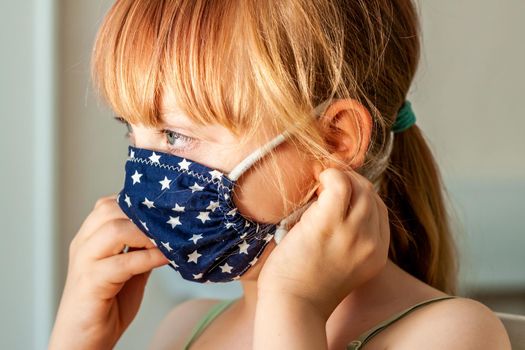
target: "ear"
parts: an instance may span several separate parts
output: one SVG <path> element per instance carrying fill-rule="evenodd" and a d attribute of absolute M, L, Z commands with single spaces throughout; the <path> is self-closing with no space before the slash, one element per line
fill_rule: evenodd
<path fill-rule="evenodd" d="M 371 115 L 365 107 L 355 99 L 348 98 L 333 100 L 324 114 L 319 119 L 320 124 L 330 151 L 332 154 L 352 167 L 353 169 L 358 168 L 364 163 L 365 156 L 370 142 L 373 123 Z"/>

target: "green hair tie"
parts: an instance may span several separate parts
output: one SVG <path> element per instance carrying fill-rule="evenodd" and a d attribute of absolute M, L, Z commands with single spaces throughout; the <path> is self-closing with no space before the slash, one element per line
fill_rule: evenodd
<path fill-rule="evenodd" d="M 404 131 L 414 125 L 416 121 L 415 115 L 411 105 L 410 101 L 406 100 L 403 105 L 398 112 L 396 119 L 391 129 L 392 132 L 397 133 Z"/>

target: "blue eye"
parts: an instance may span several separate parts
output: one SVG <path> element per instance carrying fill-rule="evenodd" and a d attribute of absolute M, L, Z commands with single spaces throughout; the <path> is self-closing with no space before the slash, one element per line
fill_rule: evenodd
<path fill-rule="evenodd" d="M 165 129 L 161 131 L 166 135 L 167 142 L 169 147 L 173 148 L 180 149 L 188 148 L 190 145 L 194 140 L 193 138 L 168 129 Z"/>

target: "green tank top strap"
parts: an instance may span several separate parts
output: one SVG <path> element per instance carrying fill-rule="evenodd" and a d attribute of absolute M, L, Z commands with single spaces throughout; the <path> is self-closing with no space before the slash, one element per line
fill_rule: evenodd
<path fill-rule="evenodd" d="M 194 328 L 183 349 L 188 350 L 191 344 L 202 332 L 211 322 L 217 316 L 225 309 L 237 299 L 233 299 L 229 300 L 224 300 L 212 306 L 212 307 L 205 316 L 200 319 L 200 320 Z"/>
<path fill-rule="evenodd" d="M 414 310 L 423 306 L 437 301 L 449 299 L 457 297 L 455 296 L 446 296 L 444 297 L 440 297 L 427 300 L 414 305 L 411 307 L 403 311 L 398 313 L 384 321 L 378 324 L 371 329 L 359 336 L 358 339 L 353 341 L 347 345 L 347 350 L 356 350 L 360 349 L 372 338 L 386 328 L 391 324 L 407 315 Z"/>
<path fill-rule="evenodd" d="M 380 323 L 358 337 L 358 339 L 353 341 L 347 345 L 347 350 L 359 350 L 372 338 L 393 323 L 407 315 L 414 310 L 423 306 L 437 301 L 455 298 L 457 296 L 446 296 L 432 299 L 421 302 L 403 311 L 398 313 L 386 320 Z M 238 299 L 232 299 L 230 300 L 224 300 L 212 306 L 212 308 L 205 315 L 194 328 L 183 349 L 188 350 L 192 343 L 213 320 L 215 318 L 225 309 Z"/>

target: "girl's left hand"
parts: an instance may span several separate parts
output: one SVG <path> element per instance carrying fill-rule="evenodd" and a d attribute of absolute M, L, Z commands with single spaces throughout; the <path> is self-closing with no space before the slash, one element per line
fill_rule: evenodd
<path fill-rule="evenodd" d="M 354 171 L 342 171 L 331 167 L 320 172 L 319 179 L 321 185 L 317 191 L 318 197 L 303 214 L 300 219 L 270 254 L 261 270 L 258 281 L 259 295 L 277 294 L 279 298 L 290 297 L 313 306 L 327 319 L 340 302 L 355 288 L 368 280 L 379 272 L 387 263 L 390 233 L 387 207 L 375 191 L 371 182 Z"/>

